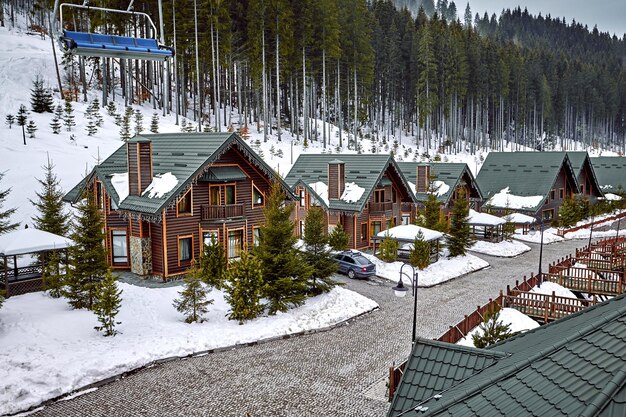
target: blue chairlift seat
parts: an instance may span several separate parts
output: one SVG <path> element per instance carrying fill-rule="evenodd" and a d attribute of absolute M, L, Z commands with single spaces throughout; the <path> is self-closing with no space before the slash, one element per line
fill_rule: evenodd
<path fill-rule="evenodd" d="M 113 57 L 127 59 L 153 60 L 162 61 L 174 55 L 173 49 L 158 44 L 155 39 L 145 38 L 138 38 L 81 32 L 64 31 L 64 35 L 61 39 L 66 49 L 75 55 L 84 56 L 94 56 Z"/>

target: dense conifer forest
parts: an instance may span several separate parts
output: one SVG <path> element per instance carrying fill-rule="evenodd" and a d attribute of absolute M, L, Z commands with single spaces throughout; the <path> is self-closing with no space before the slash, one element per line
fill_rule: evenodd
<path fill-rule="evenodd" d="M 163 0 L 165 43 L 176 49 L 175 62 L 168 66 L 138 61 L 109 59 L 105 66 L 101 59 L 66 59 L 64 79 L 75 98 L 92 86 L 105 86 L 108 95 L 120 88 L 128 103 L 152 99 L 156 109 L 166 102 L 170 110 L 188 116 L 204 129 L 219 130 L 249 126 L 280 137 L 285 128 L 300 140 L 328 142 L 331 122 L 351 134 L 338 140 L 358 149 L 360 137 L 372 137 L 382 142 L 407 141 L 406 135 L 425 148 L 451 152 L 484 148 L 501 149 L 508 142 L 537 149 L 567 148 L 573 139 L 587 146 L 623 151 L 626 144 L 626 36 L 619 38 L 562 18 L 530 15 L 525 9 L 504 10 L 501 16 L 473 13 L 470 4 L 457 5 L 446 0 L 314 0 L 195 0 L 183 1 Z M 116 15 L 97 12 L 67 14 L 65 28 L 145 35 L 149 26 L 134 17 L 122 20 Z M 27 7 L 33 24 L 48 27 L 53 0 L 5 1 L 4 21 L 10 20 L 13 8 Z M 134 1 L 134 10 L 149 13 L 158 27 L 158 1 Z M 126 9 L 129 0 L 92 0 L 89 5 Z M 95 78 L 85 76 L 84 66 L 94 69 Z M 164 75 L 169 80 L 165 91 L 161 86 Z M 169 89 L 168 100 L 163 101 L 163 93 Z"/>

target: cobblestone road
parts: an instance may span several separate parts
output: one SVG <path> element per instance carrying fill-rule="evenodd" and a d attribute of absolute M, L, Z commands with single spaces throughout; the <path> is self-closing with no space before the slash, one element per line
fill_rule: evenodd
<path fill-rule="evenodd" d="M 353 281 L 340 277 L 349 288 L 379 302 L 380 309 L 349 324 L 329 331 L 162 364 L 136 373 L 122 380 L 103 386 L 96 391 L 67 401 L 61 401 L 45 408 L 33 416 L 221 416 L 382 416 L 389 404 L 363 395 L 367 389 L 385 377 L 391 364 L 405 359 L 409 352 L 413 302 L 410 296 L 400 299 L 395 298 L 388 282 Z M 418 290 L 418 336 L 436 338 L 466 314 L 496 295 L 500 289 L 537 269 L 539 247 L 530 243 L 533 250 L 517 258 L 505 259 L 483 256 L 492 267 L 432 288 Z M 583 246 L 586 241 L 569 241 L 544 246 L 544 265 L 566 255 Z"/>

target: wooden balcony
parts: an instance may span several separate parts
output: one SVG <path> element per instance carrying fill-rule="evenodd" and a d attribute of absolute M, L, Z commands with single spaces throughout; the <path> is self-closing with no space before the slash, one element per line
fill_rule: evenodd
<path fill-rule="evenodd" d="M 217 220 L 221 219 L 223 220 L 231 218 L 243 217 L 244 213 L 244 206 L 241 202 L 240 204 L 222 205 L 201 205 L 201 216 L 202 220 Z"/>
<path fill-rule="evenodd" d="M 370 213 L 382 213 L 391 212 L 393 208 L 393 202 L 373 202 L 369 203 L 369 209 Z"/>

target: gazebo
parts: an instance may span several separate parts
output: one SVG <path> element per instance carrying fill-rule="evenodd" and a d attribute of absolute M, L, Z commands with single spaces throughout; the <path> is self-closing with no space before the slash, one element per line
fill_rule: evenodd
<path fill-rule="evenodd" d="M 534 224 L 537 220 L 536 218 L 520 213 L 515 212 L 505 216 L 503 218 L 506 222 L 514 224 L 516 228 L 521 228 L 524 235 L 528 234 L 530 229 L 530 225 Z"/>
<path fill-rule="evenodd" d="M 408 259 L 410 252 L 413 248 L 413 244 L 420 230 L 424 236 L 424 240 L 428 242 L 430 247 L 430 260 L 432 264 L 439 259 L 440 240 L 443 236 L 443 233 L 411 224 L 397 226 L 380 232 L 372 238 L 374 246 L 374 254 L 377 254 L 377 246 L 380 246 L 380 242 L 388 236 L 399 243 L 398 257 L 401 259 Z"/>
<path fill-rule="evenodd" d="M 46 260 L 50 252 L 63 251 L 67 261 L 67 249 L 75 243 L 70 239 L 41 230 L 30 228 L 26 228 L 0 235 L 0 258 L 3 262 L 0 271 L 0 280 L 4 285 L 7 297 L 41 290 L 43 285 L 42 275 Z M 18 266 L 18 257 L 24 255 L 36 255 L 28 258 L 28 265 Z"/>
<path fill-rule="evenodd" d="M 472 231 L 472 233 L 476 239 L 483 240 L 496 243 L 501 242 L 504 238 L 504 232 L 503 227 L 506 222 L 504 219 L 487 213 L 480 213 L 470 209 L 470 213 L 468 217 L 468 223 Z"/>

